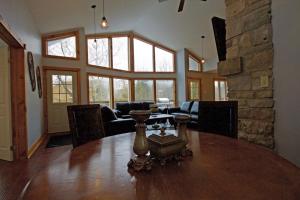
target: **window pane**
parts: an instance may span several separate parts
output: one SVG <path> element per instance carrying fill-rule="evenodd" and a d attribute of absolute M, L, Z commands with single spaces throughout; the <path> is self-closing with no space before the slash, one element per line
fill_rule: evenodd
<path fill-rule="evenodd" d="M 154 95 L 153 80 L 135 80 L 135 100 L 138 101 L 153 101 L 154 99 Z"/>
<path fill-rule="evenodd" d="M 156 92 L 157 102 L 158 106 L 165 106 L 174 105 L 175 103 L 175 98 L 174 94 L 175 88 L 174 81 L 172 80 L 157 80 L 156 83 Z"/>
<path fill-rule="evenodd" d="M 47 55 L 55 56 L 68 57 L 72 58 L 76 58 L 76 37 L 74 36 L 73 36 L 65 38 L 52 40 L 47 40 Z"/>
<path fill-rule="evenodd" d="M 113 68 L 115 69 L 128 70 L 128 37 L 115 37 L 117 38 L 112 38 L 113 56 Z"/>
<path fill-rule="evenodd" d="M 147 43 L 141 41 L 137 39 L 134 39 L 134 65 L 135 71 L 143 71 L 152 72 L 153 70 L 153 50 L 152 48 L 153 46 Z"/>
<path fill-rule="evenodd" d="M 90 76 L 89 77 L 89 102 L 92 103 L 97 103 L 104 104 L 109 106 L 110 102 L 110 89 L 109 78 L 104 77 Z"/>
<path fill-rule="evenodd" d="M 174 70 L 174 59 L 173 54 L 169 52 L 156 47 L 155 48 L 155 57 L 156 71 L 159 72 L 173 72 Z"/>
<path fill-rule="evenodd" d="M 226 99 L 226 93 L 225 82 L 224 81 L 220 81 L 220 99 L 221 101 L 225 101 Z"/>
<path fill-rule="evenodd" d="M 194 71 L 200 71 L 200 62 L 199 64 L 196 60 L 189 56 L 189 70 Z"/>
<path fill-rule="evenodd" d="M 193 100 L 199 100 L 200 98 L 199 90 L 200 86 L 200 85 L 199 81 L 190 81 L 189 90 L 190 88 L 190 99 Z"/>
<path fill-rule="evenodd" d="M 73 103 L 73 93 L 72 76 L 66 75 L 52 75 L 52 102 L 55 103 Z"/>
<path fill-rule="evenodd" d="M 109 67 L 109 53 L 108 42 L 108 38 L 102 38 L 98 39 L 88 39 L 88 64 L 105 67 Z"/>
<path fill-rule="evenodd" d="M 114 101 L 115 103 L 122 102 L 128 102 L 129 100 L 129 80 L 123 79 L 114 79 Z"/>
<path fill-rule="evenodd" d="M 219 87 L 219 82 L 218 81 L 214 81 L 215 93 L 215 101 L 219 101 L 220 100 Z"/>

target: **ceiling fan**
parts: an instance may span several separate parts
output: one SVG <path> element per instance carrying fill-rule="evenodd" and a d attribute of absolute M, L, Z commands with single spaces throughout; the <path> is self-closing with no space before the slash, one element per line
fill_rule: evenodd
<path fill-rule="evenodd" d="M 184 7 L 185 1 L 186 0 L 180 0 L 178 11 L 178 12 L 182 12 Z M 157 1 L 162 2 L 166 1 L 168 0 L 159 0 Z M 206 0 L 200 0 L 203 1 L 208 1 Z"/>

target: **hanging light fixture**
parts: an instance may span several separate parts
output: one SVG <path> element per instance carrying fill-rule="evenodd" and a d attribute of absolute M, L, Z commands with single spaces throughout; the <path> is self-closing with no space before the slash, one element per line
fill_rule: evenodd
<path fill-rule="evenodd" d="M 96 28 L 97 30 L 96 23 L 96 12 L 95 8 L 96 10 L 96 5 L 92 5 L 91 8 L 93 9 L 93 13 L 94 27 L 94 33 L 96 36 Z M 97 41 L 95 37 L 94 41 L 96 44 Z"/>
<path fill-rule="evenodd" d="M 204 42 L 205 36 L 201 36 L 202 40 L 202 54 L 201 63 L 204 64 L 205 63 L 204 54 Z"/>
<path fill-rule="evenodd" d="M 100 23 L 100 26 L 103 28 L 108 28 L 108 22 L 105 16 L 105 4 L 104 0 L 102 0 L 103 10 L 103 15 L 102 19 Z"/>

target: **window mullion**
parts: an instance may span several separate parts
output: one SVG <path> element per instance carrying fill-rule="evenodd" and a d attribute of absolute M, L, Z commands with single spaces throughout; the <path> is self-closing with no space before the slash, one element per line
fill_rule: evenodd
<path fill-rule="evenodd" d="M 156 72 L 156 62 L 155 57 L 156 59 L 155 50 L 155 45 L 152 45 L 153 59 L 153 72 Z"/>
<path fill-rule="evenodd" d="M 109 55 L 109 68 L 113 68 L 113 56 L 112 41 L 112 37 L 108 37 L 108 41 Z"/>

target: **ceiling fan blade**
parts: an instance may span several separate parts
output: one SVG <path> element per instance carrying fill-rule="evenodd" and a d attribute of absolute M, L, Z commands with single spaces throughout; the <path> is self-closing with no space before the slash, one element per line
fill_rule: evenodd
<path fill-rule="evenodd" d="M 182 12 L 183 10 L 184 5 L 185 1 L 186 0 L 180 0 L 179 9 L 178 7 L 178 12 Z"/>

